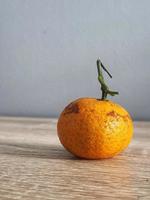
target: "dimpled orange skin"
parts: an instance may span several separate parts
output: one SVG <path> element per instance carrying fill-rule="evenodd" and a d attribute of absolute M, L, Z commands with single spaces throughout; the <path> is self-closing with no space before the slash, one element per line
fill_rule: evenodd
<path fill-rule="evenodd" d="M 129 144 L 133 134 L 133 124 L 130 116 L 124 108 L 117 104 L 111 101 L 107 100 L 100 100 L 93 98 L 81 98 L 76 100 L 67 106 L 61 114 L 59 118 L 57 126 L 58 134 L 59 139 L 62 144 L 68 151 L 77 156 L 82 158 L 91 159 L 111 158 L 125 149 Z"/>

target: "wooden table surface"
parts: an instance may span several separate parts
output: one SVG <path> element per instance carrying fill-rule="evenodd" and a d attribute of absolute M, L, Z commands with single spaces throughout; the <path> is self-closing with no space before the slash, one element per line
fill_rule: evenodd
<path fill-rule="evenodd" d="M 60 199 L 67 200 L 73 199 L 82 200 L 101 199 L 107 200 L 126 199 L 150 200 L 150 122 L 135 122 L 135 131 L 133 140 L 128 149 L 118 156 L 112 159 L 98 160 L 84 160 L 76 158 L 70 154 L 61 146 L 57 137 L 56 127 L 57 119 L 21 118 L 12 118 L 0 117 L 0 200 L 35 200 Z"/>

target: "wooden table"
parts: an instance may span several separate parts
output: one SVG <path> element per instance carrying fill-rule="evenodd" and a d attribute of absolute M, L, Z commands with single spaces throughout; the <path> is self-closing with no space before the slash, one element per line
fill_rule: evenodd
<path fill-rule="evenodd" d="M 135 122 L 135 131 L 134 138 L 128 149 L 120 155 L 112 159 L 100 160 L 87 160 L 77 159 L 66 151 L 59 143 L 56 132 L 56 119 L 11 118 L 1 117 L 0 120 L 0 200 L 36 200 L 57 199 L 68 200 L 72 199 L 77 200 L 84 199 L 102 199 L 106 200 L 127 199 L 150 200 L 150 122 Z"/>

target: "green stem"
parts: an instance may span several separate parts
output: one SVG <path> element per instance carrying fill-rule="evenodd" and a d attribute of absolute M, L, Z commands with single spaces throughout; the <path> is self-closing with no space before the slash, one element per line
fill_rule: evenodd
<path fill-rule="evenodd" d="M 105 100 L 106 99 L 108 94 L 112 96 L 113 96 L 120 94 L 116 91 L 113 91 L 109 90 L 109 88 L 105 82 L 102 71 L 102 69 L 108 74 L 111 79 L 112 77 L 112 76 L 102 63 L 99 58 L 97 61 L 97 64 L 98 76 L 98 80 L 100 83 L 102 92 L 102 96 L 101 100 Z"/>

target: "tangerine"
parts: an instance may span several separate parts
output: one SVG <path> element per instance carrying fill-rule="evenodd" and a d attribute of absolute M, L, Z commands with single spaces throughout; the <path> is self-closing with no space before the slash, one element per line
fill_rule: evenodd
<path fill-rule="evenodd" d="M 58 132 L 58 136 L 62 144 L 68 151 L 77 156 L 82 158 L 91 159 L 110 158 L 114 156 L 124 150 L 129 144 L 133 134 L 133 125 L 132 120 L 128 112 L 121 106 L 111 101 L 106 99 L 108 94 L 113 96 L 119 93 L 118 92 L 109 90 L 108 86 L 105 84 L 101 69 L 99 67 L 103 66 L 99 59 L 97 63 L 98 67 L 98 78 L 101 84 L 102 94 L 102 99 L 90 98 L 86 97 L 77 99 L 71 103 L 64 109 L 59 118 L 57 126 Z"/>

